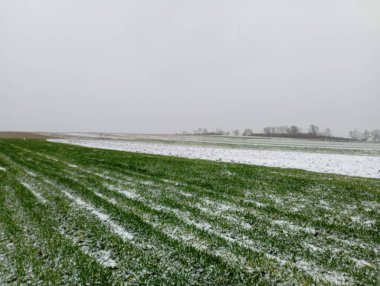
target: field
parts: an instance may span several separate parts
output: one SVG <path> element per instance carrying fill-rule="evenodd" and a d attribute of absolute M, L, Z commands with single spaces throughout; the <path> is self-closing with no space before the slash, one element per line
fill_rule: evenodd
<path fill-rule="evenodd" d="M 294 169 L 288 169 L 220 162 L 89 148 L 39 140 L 1 139 L 0 144 L 0 284 L 63 285 L 142 285 L 282 285 L 376 285 L 380 255 L 380 179 L 317 173 Z M 365 149 L 364 154 L 379 152 Z"/>
<path fill-rule="evenodd" d="M 93 139 L 147 143 L 151 144 L 154 143 L 170 145 L 213 147 L 222 147 L 240 149 L 268 150 L 310 152 L 334 154 L 363 155 L 369 155 L 380 156 L 380 144 L 376 144 L 371 142 L 343 141 L 308 139 L 277 138 L 248 136 L 239 136 L 185 135 L 134 134 L 116 133 L 41 133 L 42 136 L 69 139 L 80 139 L 84 140 Z"/>
<path fill-rule="evenodd" d="M 195 136 L 165 135 L 157 136 L 149 135 L 127 136 L 123 134 L 116 135 L 105 134 L 101 136 L 95 134 L 91 138 L 87 133 L 60 139 L 48 139 L 54 142 L 74 144 L 82 146 L 142 153 L 174 156 L 187 158 L 249 164 L 263 166 L 300 169 L 317 172 L 374 178 L 380 179 L 380 144 L 356 142 L 341 142 L 276 138 L 277 139 L 248 138 L 227 136 L 223 137 L 219 136 Z M 223 140 L 226 143 L 220 144 Z"/>

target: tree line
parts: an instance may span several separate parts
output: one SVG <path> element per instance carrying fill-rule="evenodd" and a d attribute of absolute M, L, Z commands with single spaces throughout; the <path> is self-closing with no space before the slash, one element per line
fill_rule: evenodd
<path fill-rule="evenodd" d="M 211 131 L 206 128 L 199 128 L 196 130 L 194 130 L 192 134 L 196 135 L 207 135 L 242 136 L 256 136 L 279 137 L 293 138 L 330 139 L 334 139 L 347 140 L 347 138 L 337 137 L 333 135 L 330 128 L 320 129 L 320 127 L 312 123 L 305 132 L 300 127 L 293 125 L 289 126 L 285 125 L 277 126 L 268 126 L 264 128 L 262 133 L 256 133 L 250 128 L 245 129 L 241 132 L 237 129 L 230 131 L 226 131 L 218 128 Z M 377 129 L 370 131 L 367 130 L 361 131 L 355 129 L 349 132 L 349 139 L 357 141 L 365 141 L 380 142 L 380 130 Z M 183 132 L 183 134 L 191 134 L 187 132 Z"/>
<path fill-rule="evenodd" d="M 322 133 L 318 126 L 312 124 L 309 128 L 307 133 L 303 133 L 301 128 L 293 125 L 291 126 L 271 126 L 263 128 L 263 133 L 255 133 L 252 129 L 246 128 L 242 133 L 237 129 L 230 131 L 225 131 L 218 128 L 213 131 L 210 131 L 206 128 L 199 128 L 192 133 L 195 135 L 227 135 L 240 136 L 238 135 L 247 136 L 258 136 L 260 135 L 284 137 L 296 137 L 294 138 L 305 137 L 309 138 L 312 137 L 331 137 L 332 134 L 329 128 L 325 129 Z M 187 134 L 186 131 L 182 133 Z"/>
<path fill-rule="evenodd" d="M 356 129 L 349 131 L 349 136 L 352 140 L 361 141 L 365 141 L 380 142 L 380 131 L 379 129 L 375 129 L 371 131 L 368 130 L 360 131 Z"/>

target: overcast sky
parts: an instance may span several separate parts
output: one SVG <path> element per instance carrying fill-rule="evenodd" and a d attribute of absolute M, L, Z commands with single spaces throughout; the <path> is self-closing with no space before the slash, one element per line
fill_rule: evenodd
<path fill-rule="evenodd" d="M 199 127 L 230 129 L 249 127 L 257 131 L 268 125 L 294 124 L 305 127 L 312 123 L 331 128 L 334 134 L 345 135 L 351 128 L 368 129 L 380 128 L 380 0 L 322 0 L 318 1 L 292 0 L 266 1 L 240 0 L 140 0 L 136 1 L 96 0 L 34 1 L 0 0 L 0 130 L 135 132 L 155 133 L 191 131 Z"/>

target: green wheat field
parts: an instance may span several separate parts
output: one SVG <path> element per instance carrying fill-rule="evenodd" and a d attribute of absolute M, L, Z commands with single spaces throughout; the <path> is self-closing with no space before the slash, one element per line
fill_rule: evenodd
<path fill-rule="evenodd" d="M 196 160 L 87 148 L 39 140 L 2 139 L 0 143 L 0 285 L 376 285 L 380 255 L 380 180 L 315 173 L 305 171 Z"/>

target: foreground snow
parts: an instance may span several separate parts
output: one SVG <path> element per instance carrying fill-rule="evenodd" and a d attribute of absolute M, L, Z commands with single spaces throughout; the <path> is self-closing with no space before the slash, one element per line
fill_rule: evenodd
<path fill-rule="evenodd" d="M 376 156 L 365 156 L 334 154 L 297 152 L 265 150 L 238 149 L 215 147 L 188 146 L 133 142 L 129 142 L 118 140 L 92 140 L 70 139 L 53 139 L 52 142 L 59 142 L 97 148 L 128 151 L 142 153 L 166 155 L 197 159 L 202 159 L 227 162 L 232 162 L 284 168 L 293 168 L 325 173 L 331 173 L 372 178 L 380 178 L 380 157 Z"/>

